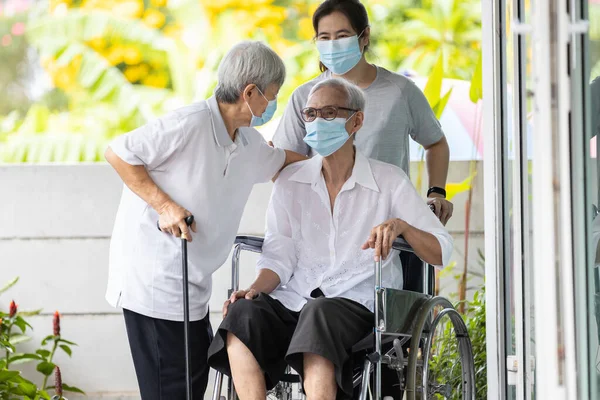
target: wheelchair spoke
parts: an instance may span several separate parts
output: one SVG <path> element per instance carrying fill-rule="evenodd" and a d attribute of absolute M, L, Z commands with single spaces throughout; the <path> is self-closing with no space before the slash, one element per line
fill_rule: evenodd
<path fill-rule="evenodd" d="M 456 335 L 455 328 L 449 316 L 442 313 L 434 313 L 438 317 L 438 322 L 429 333 L 427 341 L 430 341 L 425 348 L 429 347 L 429 354 L 422 354 L 419 381 L 423 388 L 423 374 L 427 369 L 427 381 L 425 390 L 421 393 L 425 395 L 424 399 L 429 400 L 460 400 L 465 399 L 465 382 L 463 378 L 463 368 L 468 367 L 469 361 L 461 350 L 461 341 L 464 339 Z"/>

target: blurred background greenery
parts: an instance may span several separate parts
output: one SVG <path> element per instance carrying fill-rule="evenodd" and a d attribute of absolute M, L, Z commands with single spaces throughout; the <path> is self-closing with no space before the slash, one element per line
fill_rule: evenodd
<path fill-rule="evenodd" d="M 262 40 L 270 45 L 285 61 L 289 76 L 279 96 L 279 116 L 294 88 L 318 74 L 318 54 L 314 45 L 311 15 L 321 1 L 315 0 L 54 0 L 44 2 L 28 0 L 0 0 L 0 108 L 0 162 L 73 162 L 100 161 L 108 140 L 176 107 L 210 96 L 216 83 L 216 70 L 221 57 L 236 42 L 246 39 Z M 481 18 L 479 0 L 363 0 L 370 14 L 373 42 L 368 60 L 391 70 L 426 77 L 443 54 L 444 77 L 470 80 L 480 53 Z"/>

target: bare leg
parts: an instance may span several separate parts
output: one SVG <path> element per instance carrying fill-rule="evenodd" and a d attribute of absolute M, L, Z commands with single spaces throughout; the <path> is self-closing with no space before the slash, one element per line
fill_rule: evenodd
<path fill-rule="evenodd" d="M 264 400 L 266 397 L 266 389 L 264 375 L 259 365 L 254 356 L 244 343 L 239 340 L 234 334 L 228 332 L 226 347 L 230 362 L 230 366 L 234 384 L 238 397 L 242 400 Z"/>
<path fill-rule="evenodd" d="M 321 356 L 310 353 L 304 353 L 304 388 L 307 396 L 307 400 L 331 400 L 336 398 L 337 390 L 337 385 L 335 377 L 335 368 L 332 362 Z"/>

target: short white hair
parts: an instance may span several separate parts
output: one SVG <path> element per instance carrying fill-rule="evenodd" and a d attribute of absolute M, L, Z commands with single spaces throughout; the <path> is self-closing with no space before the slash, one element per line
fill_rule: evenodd
<path fill-rule="evenodd" d="M 261 42 L 253 41 L 245 41 L 237 44 L 223 57 L 218 69 L 218 83 L 215 90 L 215 97 L 220 102 L 232 104 L 237 102 L 244 89 L 250 84 L 255 84 L 263 94 L 269 85 L 274 84 L 280 87 L 282 86 L 286 76 L 285 66 L 280 57 L 270 48 Z"/>
<path fill-rule="evenodd" d="M 364 111 L 366 100 L 363 90 L 356 85 L 341 78 L 328 78 L 317 83 L 311 90 L 308 97 L 309 98 L 319 90 L 328 87 L 338 89 L 346 95 L 346 106 L 351 109 L 362 111 Z"/>

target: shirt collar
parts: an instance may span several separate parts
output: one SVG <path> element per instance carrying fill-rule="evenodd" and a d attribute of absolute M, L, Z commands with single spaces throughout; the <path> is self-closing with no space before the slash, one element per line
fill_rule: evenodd
<path fill-rule="evenodd" d="M 211 96 L 210 98 L 206 100 L 210 111 L 212 123 L 213 132 L 215 140 L 220 147 L 227 147 L 233 144 L 233 142 L 230 137 L 225 126 L 224 121 L 222 116 L 215 96 Z M 239 135 L 239 129 L 238 132 Z"/>
<path fill-rule="evenodd" d="M 367 157 L 363 155 L 360 151 L 355 150 L 355 161 L 351 177 L 348 180 L 345 185 L 350 189 L 357 184 L 376 192 L 380 192 L 379 188 L 373 175 L 370 163 Z M 303 183 L 307 183 L 316 186 L 320 180 L 323 160 L 323 156 L 317 155 L 304 163 L 288 180 Z"/>

